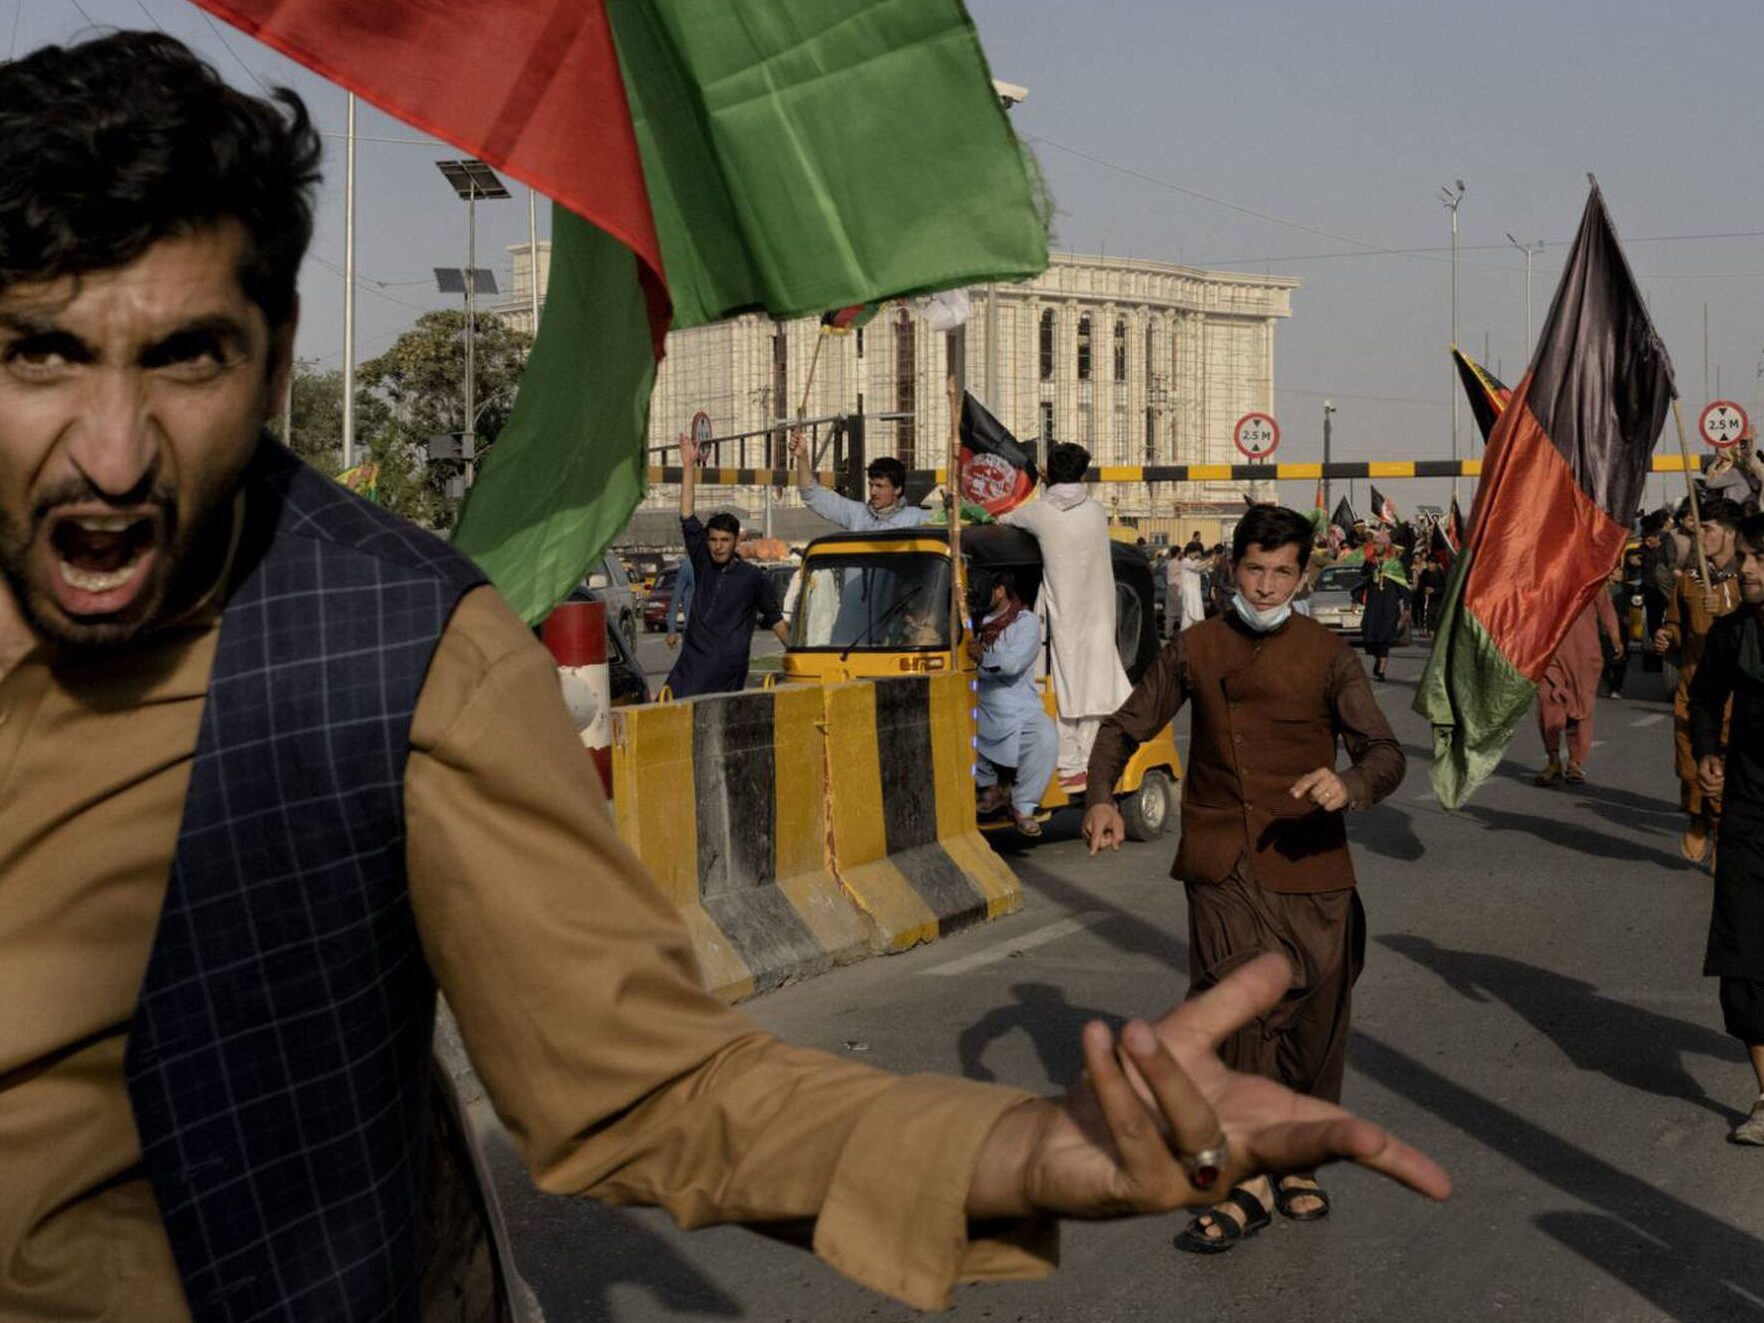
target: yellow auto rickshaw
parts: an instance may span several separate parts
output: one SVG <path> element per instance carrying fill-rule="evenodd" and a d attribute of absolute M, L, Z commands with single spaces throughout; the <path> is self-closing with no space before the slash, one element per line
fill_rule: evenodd
<path fill-rule="evenodd" d="M 785 681 L 826 683 L 976 669 L 963 646 L 973 623 L 963 619 L 952 645 L 949 535 L 946 528 L 925 527 L 832 534 L 810 543 L 804 554 L 782 670 Z M 1115 789 L 1131 840 L 1149 840 L 1172 829 L 1180 759 L 1169 727 L 1136 751 Z M 1129 679 L 1137 684 L 1158 653 L 1152 570 L 1139 547 L 1112 541 L 1111 558 L 1117 606 L 1116 646 Z M 1040 544 L 1024 531 L 999 525 L 964 528 L 959 542 L 966 571 L 1011 570 L 1019 597 L 1033 607 L 1042 587 Z M 1039 685 L 1048 714 L 1058 717 L 1057 702 L 1050 674 L 1052 638 L 1045 640 Z M 1056 775 L 1041 797 L 1042 817 L 1073 802 Z M 980 821 L 982 831 L 1009 827 L 1008 816 Z"/>

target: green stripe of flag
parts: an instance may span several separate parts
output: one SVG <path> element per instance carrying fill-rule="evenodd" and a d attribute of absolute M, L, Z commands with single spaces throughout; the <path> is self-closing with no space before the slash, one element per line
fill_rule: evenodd
<path fill-rule="evenodd" d="M 751 0 L 725 6 L 694 0 L 625 0 L 608 6 L 678 329 L 757 309 L 790 318 L 921 291 L 1033 276 L 1047 264 L 1046 204 L 996 96 L 971 22 L 957 0 Z M 648 398 L 654 375 L 631 256 L 609 250 L 603 235 L 558 213 L 546 316 L 512 416 L 491 450 L 454 535 L 525 618 L 536 621 L 561 599 L 617 533 L 642 495 Z"/>
<path fill-rule="evenodd" d="M 1463 591 L 1475 559 L 1468 547 L 1456 557 L 1443 600 L 1434 643 L 1412 706 L 1433 725 L 1434 753 L 1430 779 L 1441 805 L 1456 811 L 1499 765 L 1515 729 L 1535 698 L 1536 686 L 1515 668 L 1497 646 L 1482 622 L 1463 604 Z"/>

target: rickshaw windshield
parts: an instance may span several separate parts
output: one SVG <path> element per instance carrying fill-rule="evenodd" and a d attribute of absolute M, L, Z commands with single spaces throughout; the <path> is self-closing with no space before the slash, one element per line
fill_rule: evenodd
<path fill-rule="evenodd" d="M 948 648 L 950 605 L 948 558 L 927 552 L 884 555 L 814 555 L 807 562 L 791 631 L 791 648 L 884 651 Z"/>

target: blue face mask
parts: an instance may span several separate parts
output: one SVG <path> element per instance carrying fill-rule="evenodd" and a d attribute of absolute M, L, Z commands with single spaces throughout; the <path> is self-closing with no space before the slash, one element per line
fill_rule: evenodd
<path fill-rule="evenodd" d="M 1292 609 L 1290 599 L 1267 611 L 1260 611 L 1251 605 L 1241 592 L 1236 592 L 1231 601 L 1237 614 L 1247 627 L 1257 633 L 1266 633 L 1275 630 L 1289 618 Z"/>

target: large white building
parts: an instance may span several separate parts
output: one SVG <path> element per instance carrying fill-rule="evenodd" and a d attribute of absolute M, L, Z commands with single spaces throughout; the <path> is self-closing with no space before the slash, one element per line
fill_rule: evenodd
<path fill-rule="evenodd" d="M 650 446 L 666 447 L 703 412 L 715 437 L 757 434 L 718 446 L 716 464 L 727 467 L 784 466 L 780 433 L 761 434 L 784 418 L 866 413 L 868 455 L 895 454 L 912 470 L 940 468 L 947 453 L 949 417 L 945 382 L 953 370 L 1020 439 L 1080 441 L 1100 466 L 1242 462 L 1231 437 L 1236 420 L 1251 410 L 1273 411 L 1276 322 L 1290 315 L 1293 278 L 1211 271 L 1147 260 L 1055 254 L 1047 271 L 1027 283 L 970 287 L 971 316 L 960 334 L 936 333 L 904 303 L 890 304 L 858 333 L 826 335 L 815 318 L 780 323 L 755 314 L 670 335 L 651 402 Z M 1230 519 L 1243 508 L 1241 483 L 1109 484 L 1100 493 L 1121 517 L 1135 520 Z M 758 492 L 706 490 L 706 498 L 758 510 Z M 516 289 L 524 289 L 525 245 L 514 251 Z M 665 508 L 676 498 L 672 490 L 655 490 L 645 504 Z"/>

